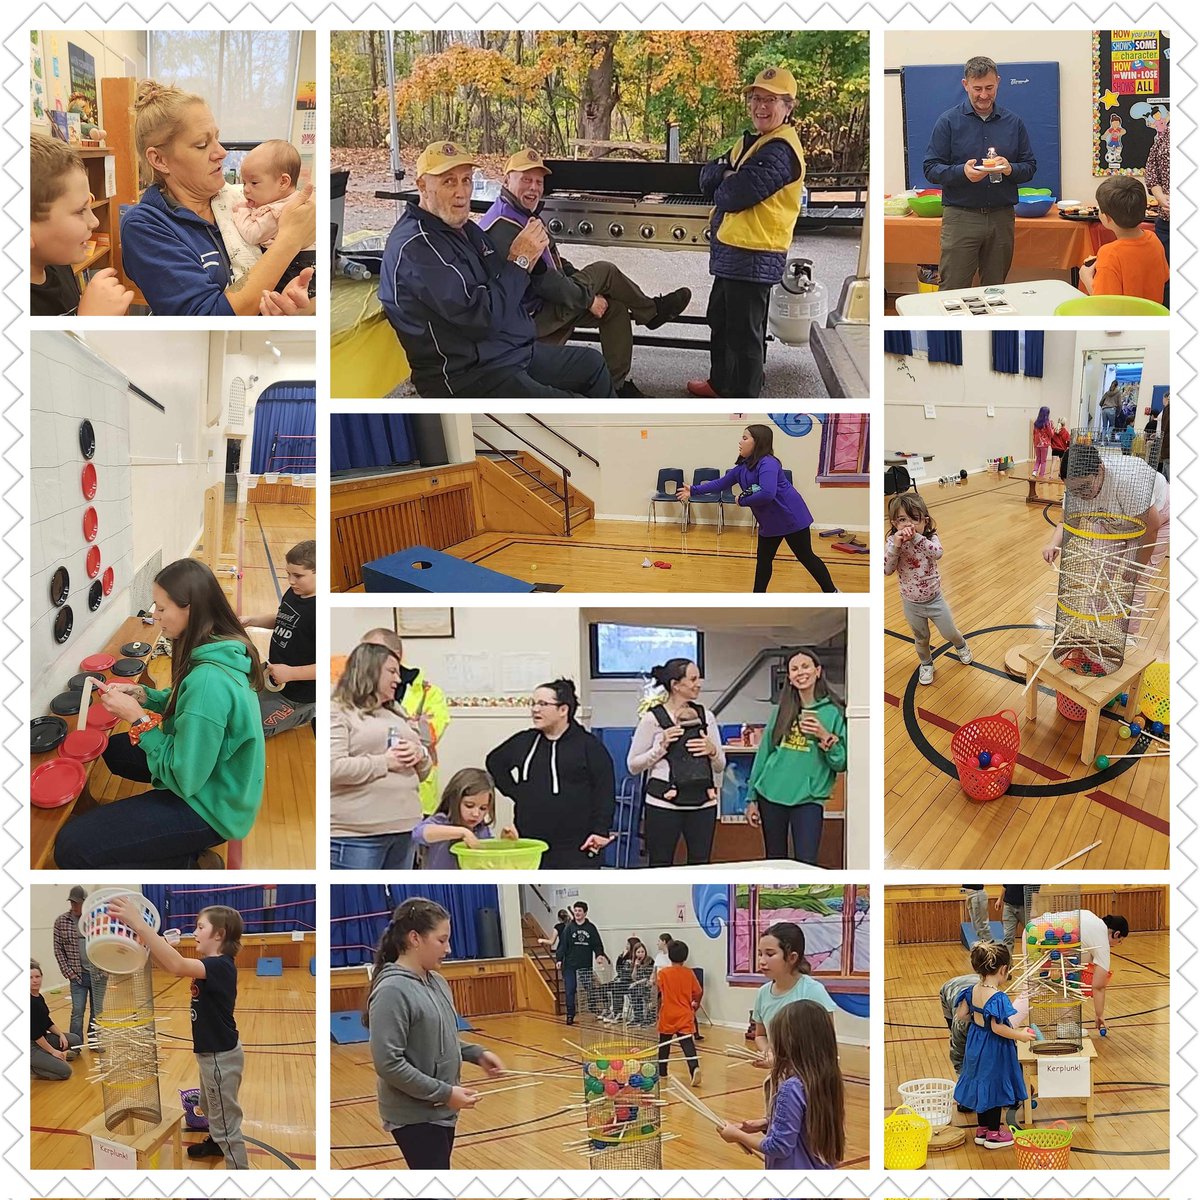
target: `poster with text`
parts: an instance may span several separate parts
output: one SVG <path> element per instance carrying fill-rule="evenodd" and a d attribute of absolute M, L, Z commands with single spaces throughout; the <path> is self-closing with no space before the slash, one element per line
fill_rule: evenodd
<path fill-rule="evenodd" d="M 1096 177 L 1117 174 L 1142 174 L 1154 138 L 1169 124 L 1169 73 L 1170 39 L 1163 31 L 1152 29 L 1093 31 L 1093 173 Z"/>
<path fill-rule="evenodd" d="M 94 57 L 75 44 L 67 42 L 70 85 L 70 93 L 67 106 L 68 110 L 72 108 L 72 103 L 78 101 L 82 103 L 81 116 L 87 121 L 96 122 L 98 118 L 98 103 Z"/>

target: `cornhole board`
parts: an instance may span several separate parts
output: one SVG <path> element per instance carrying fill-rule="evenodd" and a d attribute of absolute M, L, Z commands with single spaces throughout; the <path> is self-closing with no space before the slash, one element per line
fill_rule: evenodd
<path fill-rule="evenodd" d="M 256 963 L 256 977 L 277 977 L 283 974 L 282 957 L 262 957 Z"/>
<path fill-rule="evenodd" d="M 370 1034 L 367 1028 L 363 1026 L 361 1012 L 356 1010 L 345 1012 L 334 1012 L 330 1014 L 330 1026 L 332 1040 L 338 1044 L 351 1044 L 368 1042 Z"/>
<path fill-rule="evenodd" d="M 369 593 L 394 592 L 419 593 L 490 592 L 529 593 L 535 590 L 535 585 L 466 561 L 425 546 L 418 545 L 362 565 L 362 577 L 365 591 Z"/>
<path fill-rule="evenodd" d="M 961 922 L 961 941 L 964 948 L 970 950 L 971 946 L 978 940 L 975 931 L 975 924 L 970 921 Z M 989 925 L 990 935 L 993 942 L 1000 943 L 1004 942 L 1003 922 L 991 921 Z"/>

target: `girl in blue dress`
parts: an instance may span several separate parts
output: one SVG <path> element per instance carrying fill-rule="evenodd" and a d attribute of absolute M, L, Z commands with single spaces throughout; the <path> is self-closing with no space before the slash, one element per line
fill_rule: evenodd
<path fill-rule="evenodd" d="M 1028 1097 L 1017 1054 L 1017 1041 L 1033 1042 L 1036 1036 L 1032 1029 L 1012 1027 L 1011 1021 L 1018 1011 L 1002 988 L 1011 970 L 1011 951 L 1003 943 L 979 942 L 971 950 L 971 964 L 980 981 L 962 990 L 957 997 L 955 1019 L 968 1023 L 964 1059 L 954 1095 L 959 1105 L 976 1111 L 978 1122 L 974 1142 L 988 1150 L 1011 1146 L 1013 1138 L 1009 1129 L 1001 1124 L 1004 1110 Z"/>

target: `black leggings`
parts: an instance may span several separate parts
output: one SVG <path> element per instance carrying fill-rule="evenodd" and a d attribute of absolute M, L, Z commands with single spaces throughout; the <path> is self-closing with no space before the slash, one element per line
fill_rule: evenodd
<path fill-rule="evenodd" d="M 392 1131 L 393 1137 L 403 1156 L 407 1167 L 412 1170 L 449 1170 L 451 1165 L 451 1155 L 455 1138 L 456 1126 L 426 1123 L 401 1126 Z"/>
<path fill-rule="evenodd" d="M 764 846 L 764 854 L 767 859 L 779 860 L 791 857 L 798 861 L 817 866 L 823 823 L 823 805 L 813 802 L 793 806 L 777 804 L 763 797 L 758 797 L 758 803 Z M 789 855 L 789 832 L 791 836 L 792 849 Z"/>
<path fill-rule="evenodd" d="M 681 1036 L 669 1033 L 659 1033 L 658 1064 L 660 1077 L 666 1077 L 668 1073 L 668 1061 L 673 1044 L 679 1045 L 687 1063 L 690 1074 L 694 1075 L 699 1066 L 698 1058 L 692 1036 Z M 673 1039 L 679 1038 L 678 1043 Z"/>
<path fill-rule="evenodd" d="M 758 537 L 757 560 L 753 592 L 758 593 L 766 592 L 772 576 L 774 559 L 781 543 L 785 541 L 798 559 L 825 593 L 832 593 L 837 590 L 831 578 L 828 568 L 812 549 L 810 528 L 808 528 L 786 535 L 766 536 L 760 533 Z"/>
<path fill-rule="evenodd" d="M 717 813 L 717 807 L 689 809 L 683 808 L 664 808 L 646 805 L 644 809 L 644 833 L 648 865 L 652 867 L 672 866 L 678 840 L 682 835 L 687 849 L 686 865 L 708 864 L 711 860 Z"/>
<path fill-rule="evenodd" d="M 999 1130 L 1000 1125 L 1003 1112 L 1003 1107 L 997 1107 L 986 1110 L 980 1111 L 977 1114 L 979 1124 L 991 1132 L 995 1132 Z"/>

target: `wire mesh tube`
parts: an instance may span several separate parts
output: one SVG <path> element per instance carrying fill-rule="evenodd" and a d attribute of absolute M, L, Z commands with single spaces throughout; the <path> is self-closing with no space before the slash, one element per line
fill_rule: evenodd
<path fill-rule="evenodd" d="M 156 1125 L 162 1118 L 158 1058 L 155 1031 L 153 982 L 151 966 L 148 961 L 145 967 L 129 974 L 107 974 L 102 1011 L 96 1019 L 99 1044 L 104 1054 L 98 1059 L 106 1128 L 112 1131 L 135 1132 L 141 1123 Z"/>
<path fill-rule="evenodd" d="M 1077 1053 L 1083 1046 L 1083 1015 L 1082 956 L 1084 951 L 1079 888 L 1070 886 L 1040 888 L 1026 887 L 1027 922 L 1023 938 L 1026 968 L 1025 986 L 1028 993 L 1029 1023 L 1038 1032 L 1038 1040 L 1030 1046 L 1034 1053 L 1044 1055 Z"/>

